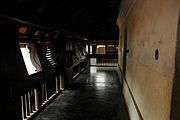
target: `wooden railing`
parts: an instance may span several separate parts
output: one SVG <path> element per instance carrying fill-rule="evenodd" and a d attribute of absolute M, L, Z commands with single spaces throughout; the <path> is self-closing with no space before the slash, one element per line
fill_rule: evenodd
<path fill-rule="evenodd" d="M 85 68 L 89 66 L 89 61 L 86 57 L 86 59 L 81 60 L 83 61 L 77 62 L 77 63 L 73 65 L 73 79 L 75 79 Z"/>
<path fill-rule="evenodd" d="M 112 54 L 114 55 L 110 55 L 104 54 L 106 55 L 91 55 L 90 58 L 90 62 L 91 60 L 90 65 L 95 66 L 117 66 L 118 60 L 117 55 Z"/>
<path fill-rule="evenodd" d="M 21 82 L 18 88 L 19 95 L 21 103 L 22 119 L 25 120 L 33 118 L 41 109 L 47 105 L 48 105 L 48 101 L 49 102 L 56 96 L 64 90 L 64 78 L 62 74 L 56 74 L 55 70 L 51 70 L 47 72 L 38 73 L 35 75 L 33 75 L 28 78 L 27 79 L 25 84 L 25 82 L 23 83 Z M 35 80 L 37 81 L 39 82 L 35 82 Z"/>

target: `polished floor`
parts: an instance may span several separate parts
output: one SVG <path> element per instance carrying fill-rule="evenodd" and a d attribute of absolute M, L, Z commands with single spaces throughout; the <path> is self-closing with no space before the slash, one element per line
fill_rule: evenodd
<path fill-rule="evenodd" d="M 117 71 L 117 67 L 89 67 L 84 71 L 74 80 L 72 85 L 72 89 L 63 91 L 60 95 L 47 106 L 39 115 L 33 119 L 35 120 L 129 120 L 124 100 L 121 91 L 120 80 L 120 76 Z"/>

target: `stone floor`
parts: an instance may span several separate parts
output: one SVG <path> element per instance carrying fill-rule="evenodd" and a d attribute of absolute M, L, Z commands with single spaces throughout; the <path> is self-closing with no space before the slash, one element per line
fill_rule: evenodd
<path fill-rule="evenodd" d="M 84 71 L 74 80 L 72 85 L 72 89 L 63 91 L 59 96 L 55 99 L 41 112 L 32 120 L 129 120 L 124 100 L 121 91 L 120 80 L 119 75 L 117 71 L 117 67 L 89 67 Z"/>

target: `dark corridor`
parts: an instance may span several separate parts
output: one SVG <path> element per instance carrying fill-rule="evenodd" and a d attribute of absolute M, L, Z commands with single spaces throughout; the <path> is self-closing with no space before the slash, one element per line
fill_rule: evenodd
<path fill-rule="evenodd" d="M 39 114 L 33 119 L 36 120 L 128 120 L 128 114 L 126 110 L 126 106 L 121 92 L 121 88 L 119 80 L 121 79 L 120 76 L 117 71 L 117 67 L 88 67 L 73 81 L 71 89 L 63 91 L 59 96 L 55 99 Z"/>

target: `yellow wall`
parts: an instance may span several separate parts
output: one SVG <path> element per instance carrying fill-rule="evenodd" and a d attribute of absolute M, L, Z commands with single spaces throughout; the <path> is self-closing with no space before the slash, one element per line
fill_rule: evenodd
<path fill-rule="evenodd" d="M 142 119 L 147 120 L 170 120 L 171 102 L 173 81 L 174 77 L 175 61 L 177 34 L 178 19 L 180 3 L 180 0 L 136 0 L 132 5 L 132 9 L 129 8 L 130 10 L 127 18 L 122 15 L 118 17 L 118 22 L 120 29 L 120 35 L 119 62 L 118 62 L 122 70 L 123 45 L 124 33 L 125 26 L 127 27 L 128 35 L 128 46 L 129 52 L 127 56 L 127 61 L 126 78 L 127 82 L 124 82 L 124 94 L 128 108 L 129 114 L 131 120 L 138 120 Z M 157 48 L 159 51 L 159 59 L 155 61 L 155 51 Z M 137 113 L 139 109 L 139 114 Z M 122 17 L 124 20 L 123 22 Z M 127 0 L 125 1 L 131 1 Z"/>

